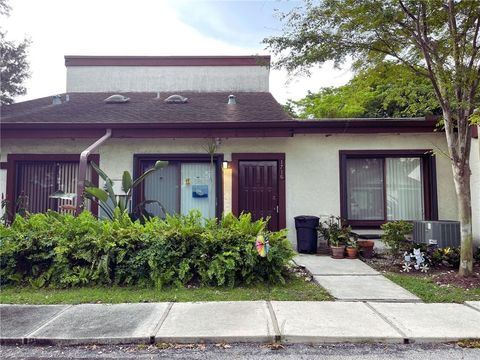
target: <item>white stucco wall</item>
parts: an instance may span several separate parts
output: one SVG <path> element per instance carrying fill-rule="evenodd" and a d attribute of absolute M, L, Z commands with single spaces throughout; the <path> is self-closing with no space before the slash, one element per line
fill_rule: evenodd
<path fill-rule="evenodd" d="M 244 91 L 269 92 L 269 68 L 265 66 L 132 66 L 69 66 L 67 70 L 67 92 L 138 92 L 143 91 L 154 92 L 177 91 L 203 91 L 210 92 L 223 91 L 227 92 Z"/>
<path fill-rule="evenodd" d="M 474 242 L 480 247 L 480 143 L 479 139 L 472 139 L 472 143 L 470 161 L 470 165 L 472 173 L 471 179 L 472 215 L 472 222 L 474 238 Z"/>
<path fill-rule="evenodd" d="M 314 135 L 296 136 L 292 138 L 267 138 L 223 139 L 218 152 L 224 153 L 228 159 L 231 153 L 240 152 L 278 152 L 286 154 L 286 218 L 291 240 L 295 241 L 294 216 L 305 214 L 313 215 L 340 214 L 339 173 L 339 150 L 435 149 L 447 150 L 443 134 L 426 134 L 350 135 Z M 191 139 L 110 139 L 98 149 L 101 166 L 113 179 L 120 179 L 124 170 L 133 168 L 133 154 L 150 153 L 204 153 L 202 146 L 209 140 Z M 63 139 L 46 141 L 18 140 L 3 140 L 1 161 L 6 161 L 6 153 L 79 153 L 95 140 L 71 140 Z M 438 152 L 436 161 L 437 169 L 438 205 L 440 219 L 457 219 L 456 199 L 449 160 Z M 231 211 L 231 169 L 224 172 L 225 211 Z M 4 180 L 0 178 L 0 189 L 4 188 Z M 475 234 L 478 241 L 478 220 Z"/>
<path fill-rule="evenodd" d="M 232 212 L 232 169 L 223 169 L 223 181 L 224 203 L 224 211 L 225 213 Z"/>

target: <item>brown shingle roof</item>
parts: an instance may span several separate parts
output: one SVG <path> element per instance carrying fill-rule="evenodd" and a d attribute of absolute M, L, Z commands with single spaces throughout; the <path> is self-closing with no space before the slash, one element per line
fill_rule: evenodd
<path fill-rule="evenodd" d="M 237 101 L 237 105 L 227 105 L 228 93 L 213 93 L 183 92 L 179 94 L 189 99 L 187 104 L 168 104 L 163 101 L 172 93 L 160 93 L 160 99 L 156 98 L 157 94 L 149 92 L 121 93 L 130 99 L 129 103 L 119 104 L 107 104 L 102 101 L 114 93 L 69 93 L 69 101 L 65 103 L 65 94 L 62 95 L 62 104 L 52 106 L 52 97 L 46 97 L 1 107 L 1 122 L 7 124 L 34 123 L 107 124 L 135 123 L 142 124 L 191 123 L 216 122 L 220 123 L 247 122 L 291 121 L 292 119 L 285 113 L 280 105 L 270 93 L 260 92 L 240 92 L 235 94 Z"/>

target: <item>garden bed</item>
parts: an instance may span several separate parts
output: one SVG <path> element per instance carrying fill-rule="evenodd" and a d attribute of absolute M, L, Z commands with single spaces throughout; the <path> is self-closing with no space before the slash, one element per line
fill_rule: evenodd
<path fill-rule="evenodd" d="M 432 266 L 426 274 L 416 270 L 408 272 L 402 272 L 402 262 L 399 260 L 393 263 L 389 257 L 378 255 L 371 259 L 363 259 L 367 264 L 379 271 L 389 279 L 413 293 L 426 302 L 454 302 L 461 303 L 465 301 L 480 301 L 480 263 L 477 261 L 474 265 L 474 274 L 469 277 L 462 277 L 458 275 L 458 270 L 450 266 L 442 265 Z"/>

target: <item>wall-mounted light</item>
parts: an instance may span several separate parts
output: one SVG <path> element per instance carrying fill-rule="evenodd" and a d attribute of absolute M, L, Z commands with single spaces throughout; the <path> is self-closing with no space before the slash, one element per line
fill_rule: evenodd
<path fill-rule="evenodd" d="M 223 161 L 222 165 L 223 169 L 229 169 L 230 167 L 230 162 L 228 161 Z"/>

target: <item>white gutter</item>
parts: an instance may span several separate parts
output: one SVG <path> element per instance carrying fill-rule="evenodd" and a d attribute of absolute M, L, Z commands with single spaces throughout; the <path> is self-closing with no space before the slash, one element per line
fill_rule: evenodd
<path fill-rule="evenodd" d="M 77 184 L 76 205 L 76 214 L 79 215 L 83 211 L 84 195 L 85 182 L 86 178 L 87 168 L 87 161 L 88 157 L 92 151 L 102 144 L 111 137 L 112 133 L 112 129 L 106 129 L 105 135 L 100 138 L 81 153 L 80 158 L 78 178 Z"/>

